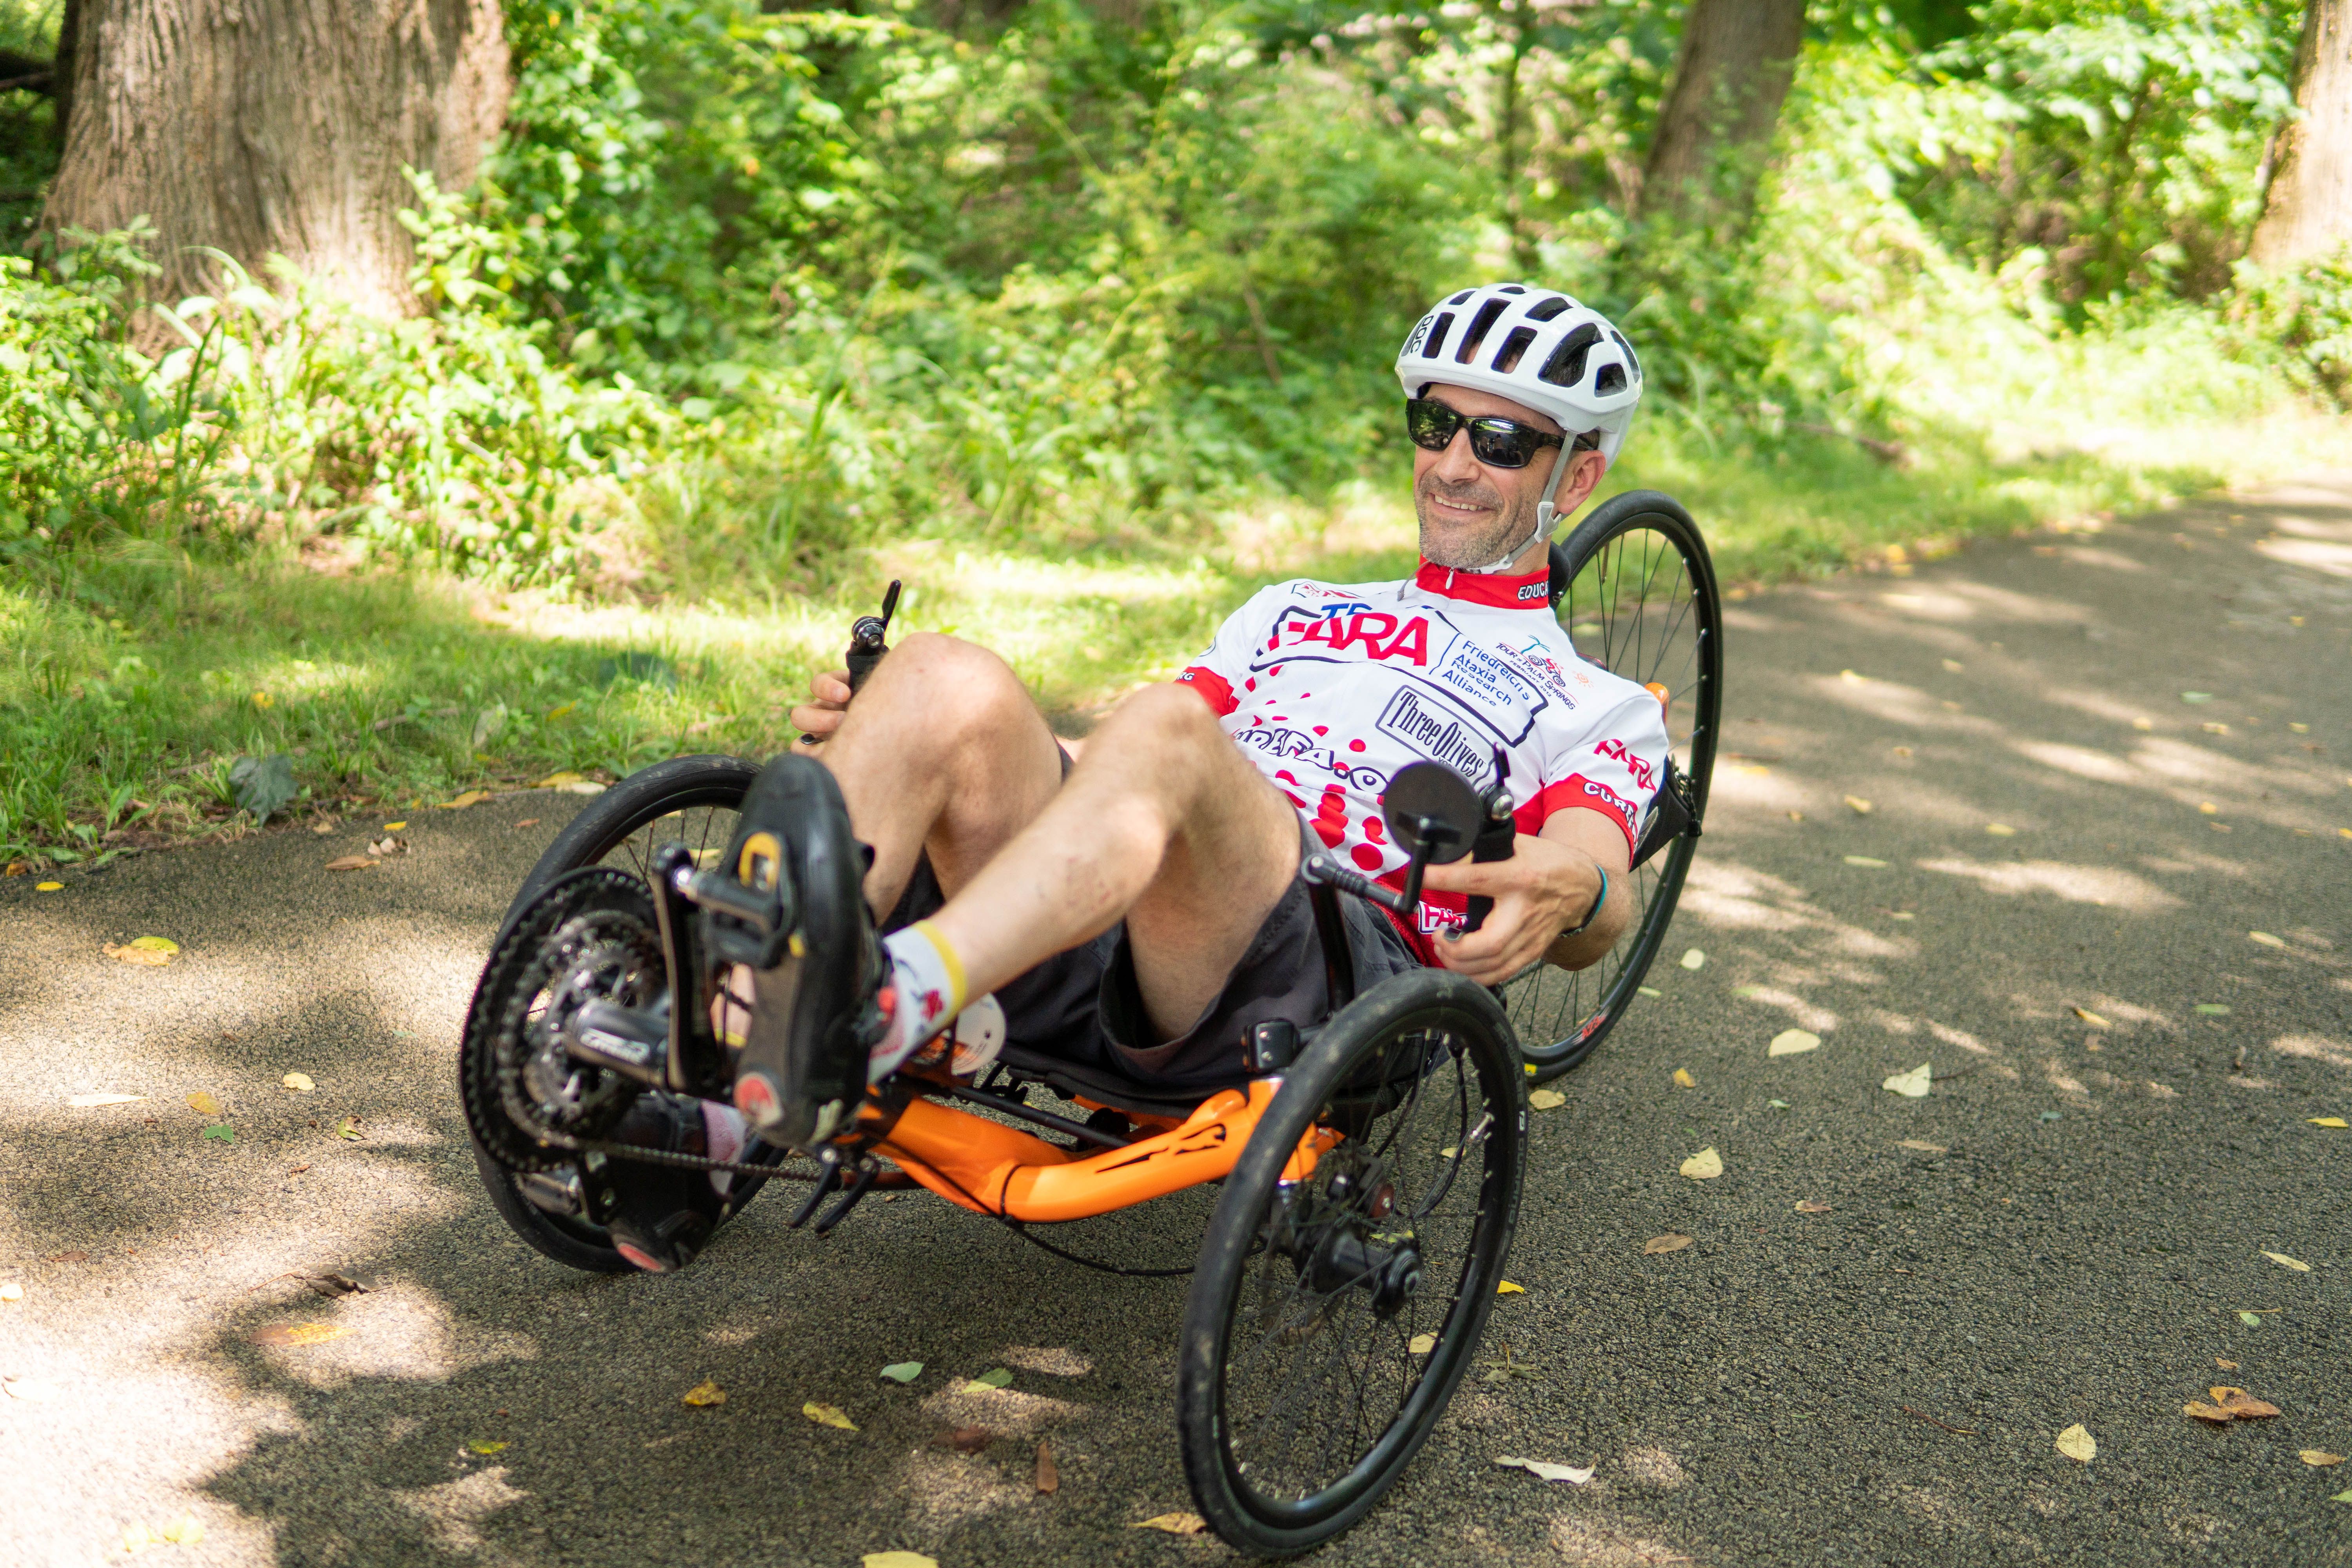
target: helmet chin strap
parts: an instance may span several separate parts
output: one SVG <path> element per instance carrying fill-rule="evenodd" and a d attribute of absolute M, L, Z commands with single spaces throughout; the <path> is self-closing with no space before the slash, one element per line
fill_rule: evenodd
<path fill-rule="evenodd" d="M 1473 574 L 1492 574 L 1508 568 L 1535 541 L 1549 537 L 1556 515 L 1553 496 L 1570 466 L 1569 458 L 1574 454 L 1564 448 L 1554 466 L 1536 510 L 1537 521 L 1533 531 L 1495 561 L 1486 565 L 1456 569 Z"/>

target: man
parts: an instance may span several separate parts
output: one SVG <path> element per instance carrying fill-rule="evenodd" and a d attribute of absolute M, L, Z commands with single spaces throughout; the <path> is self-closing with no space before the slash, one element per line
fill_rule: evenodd
<path fill-rule="evenodd" d="M 1422 564 L 1403 582 L 1339 586 L 1299 581 L 1264 589 L 1227 620 L 1209 650 L 1175 682 L 1130 693 L 1071 759 L 1011 668 L 988 650 L 944 635 L 906 637 L 852 699 L 843 671 L 824 677 L 793 717 L 804 737 L 747 795 L 740 837 L 770 830 L 804 911 L 861 840 L 873 853 L 841 952 L 785 960 L 753 981 L 735 1102 L 756 1133 L 795 1146 L 820 1142 L 856 1105 L 837 1087 L 855 1050 L 866 1081 L 878 1082 L 925 1048 L 971 1004 L 993 993 L 1013 1041 L 1185 1090 L 1234 1079 L 1252 1026 L 1275 1017 L 1309 1026 L 1328 1013 L 1320 944 L 1298 871 L 1304 849 L 1326 845 L 1367 873 L 1399 886 L 1407 856 L 1384 838 L 1379 798 L 1397 767 L 1431 758 L 1488 784 L 1498 746 L 1508 762 L 1520 835 L 1509 859 L 1430 868 L 1419 919 L 1402 922 L 1360 900 L 1344 900 L 1359 987 L 1417 964 L 1438 964 L 1493 985 L 1541 960 L 1578 968 L 1607 953 L 1631 914 L 1623 877 L 1668 742 L 1659 705 L 1643 689 L 1582 662 L 1549 610 L 1547 546 L 1556 521 L 1588 500 L 1621 446 L 1642 385 L 1632 347 L 1605 320 L 1557 292 L 1505 283 L 1452 295 L 1418 323 L 1396 360 L 1412 440 Z M 614 1229 L 641 1267 L 677 1267 L 700 1237 L 686 1215 L 652 1236 L 635 1223 Z M 735 1146 L 742 1129 L 648 1106 L 678 1124 L 637 1134 L 673 1148 Z M 1470 895 L 1494 900 L 1480 931 L 1460 931 Z M 887 912 L 877 952 L 866 910 Z"/>

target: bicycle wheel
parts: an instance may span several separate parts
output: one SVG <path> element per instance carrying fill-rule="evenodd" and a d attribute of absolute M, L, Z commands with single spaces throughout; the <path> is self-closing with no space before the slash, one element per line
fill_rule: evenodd
<path fill-rule="evenodd" d="M 1524 1163 L 1523 1068 L 1507 1023 L 1491 992 L 1448 973 L 1426 971 L 1394 977 L 1368 991 L 1327 1025 L 1290 1070 L 1223 1187 L 1190 1291 L 1181 1344 L 1179 1419 L 1186 1471 L 1200 1510 L 1231 1546 L 1264 1556 L 1290 1555 L 1314 1548 L 1349 1528 L 1376 1503 L 1432 1430 L 1468 1366 L 1494 1300 L 1515 1225 Z M 1311 1171 L 1300 1175 L 1293 1158 L 1311 1135 L 1321 1146 Z"/>
<path fill-rule="evenodd" d="M 672 759 L 643 769 L 599 794 L 558 833 L 524 880 L 507 913 L 490 951 L 498 952 L 528 905 L 560 877 L 586 867 L 606 866 L 646 880 L 654 847 L 664 842 L 688 842 L 704 855 L 722 854 L 734 831 L 737 806 L 759 769 L 751 763 L 733 757 L 701 755 Z M 571 1169 L 521 1175 L 494 1159 L 476 1140 L 476 1163 L 495 1209 L 521 1240 L 554 1261 L 588 1272 L 623 1273 L 635 1268 L 612 1245 L 605 1229 L 586 1217 L 579 1174 Z M 766 1178 L 743 1178 L 744 1188 L 733 1207 L 740 1211 Z"/>
<path fill-rule="evenodd" d="M 1719 734 L 1722 658 L 1721 607 L 1710 559 L 1696 525 L 1679 504 L 1654 490 L 1612 497 L 1583 522 L 1555 554 L 1556 612 L 1582 658 L 1631 681 L 1667 689 L 1666 719 L 1675 769 L 1687 784 L 1693 826 L 1635 867 L 1627 879 L 1637 909 L 1633 923 L 1610 953 L 1580 972 L 1539 965 L 1505 986 L 1505 1005 L 1538 1084 L 1559 1077 L 1587 1060 L 1628 1008 L 1663 942 L 1696 848 Z"/>

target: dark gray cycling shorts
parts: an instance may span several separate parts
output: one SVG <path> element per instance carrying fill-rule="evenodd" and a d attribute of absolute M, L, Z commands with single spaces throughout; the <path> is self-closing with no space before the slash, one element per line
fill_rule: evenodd
<path fill-rule="evenodd" d="M 1265 920 L 1220 992 L 1183 1035 L 1155 1044 L 1138 988 L 1124 922 L 1041 963 L 995 991 L 1008 1018 L 1008 1043 L 1043 1055 L 1112 1071 L 1169 1090 L 1206 1089 L 1244 1077 L 1244 1045 L 1256 1024 L 1280 1019 L 1303 1027 L 1321 1022 L 1330 1011 L 1322 948 L 1306 884 L 1295 878 Z M 1392 974 L 1421 966 L 1388 917 L 1360 899 L 1339 897 L 1359 992 Z M 946 900 L 927 856 L 919 858 L 909 883 L 881 927 L 891 931 L 934 913 Z M 1301 821 L 1306 850 L 1320 847 Z"/>

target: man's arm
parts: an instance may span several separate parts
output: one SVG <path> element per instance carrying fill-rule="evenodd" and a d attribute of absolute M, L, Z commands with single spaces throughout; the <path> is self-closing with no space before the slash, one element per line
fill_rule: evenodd
<path fill-rule="evenodd" d="M 1444 966 L 1484 984 L 1500 984 L 1540 959 L 1574 970 L 1594 963 L 1612 949 L 1633 910 L 1626 874 L 1630 858 L 1623 831 L 1612 818 L 1596 810 L 1574 807 L 1555 812 L 1538 836 L 1520 834 L 1510 859 L 1479 864 L 1466 859 L 1428 868 L 1423 884 L 1431 889 L 1488 896 L 1496 901 L 1479 931 L 1433 944 Z M 1584 932 L 1571 939 L 1559 934 L 1584 921 L 1606 872 L 1608 897 Z"/>

